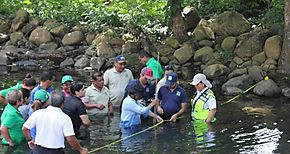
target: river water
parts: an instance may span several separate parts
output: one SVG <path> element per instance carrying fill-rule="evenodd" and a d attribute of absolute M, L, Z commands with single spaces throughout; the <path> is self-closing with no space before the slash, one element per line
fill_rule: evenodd
<path fill-rule="evenodd" d="M 208 126 L 203 123 L 196 124 L 191 122 L 189 118 L 189 113 L 186 113 L 183 118 L 179 119 L 176 123 L 166 122 L 147 131 L 119 142 L 119 140 L 137 132 L 148 128 L 153 125 L 152 119 L 145 119 L 141 127 L 125 131 L 119 129 L 119 125 L 120 115 L 116 107 L 114 116 L 110 117 L 104 117 L 92 122 L 89 130 L 84 131 L 87 136 L 86 140 L 80 142 L 93 153 L 102 153 L 106 154 L 117 153 L 139 153 L 150 154 L 154 153 L 159 154 L 164 153 L 177 154 L 190 153 L 194 154 L 207 153 L 233 153 L 252 154 L 289 153 L 290 149 L 290 111 L 290 103 L 289 99 L 283 98 L 268 98 L 260 97 L 248 93 L 227 104 L 218 106 L 217 121 L 212 126 Z M 27 70 L 19 69 L 17 70 L 10 70 L 0 75 L 0 89 L 12 85 L 19 79 L 29 72 L 37 78 L 41 72 L 34 70 Z M 73 75 L 74 79 L 84 81 L 89 85 L 90 81 L 89 78 L 90 74 L 82 71 L 77 72 L 69 70 L 57 70 L 54 86 L 58 90 L 61 76 L 65 74 L 69 74 Z M 11 149 L 5 146 L 0 146 L 1 153 L 28 153 L 26 146 L 22 145 Z M 241 110 L 245 107 L 250 107 L 267 109 L 266 115 L 256 114 L 252 112 L 248 113 Z M 215 90 L 219 105 L 233 97 L 226 97 L 219 94 L 219 90 Z M 66 153 L 76 153 L 67 144 Z M 193 90 L 187 87 L 186 90 L 191 98 Z M 116 143 L 99 150 L 97 148 L 113 143 Z"/>

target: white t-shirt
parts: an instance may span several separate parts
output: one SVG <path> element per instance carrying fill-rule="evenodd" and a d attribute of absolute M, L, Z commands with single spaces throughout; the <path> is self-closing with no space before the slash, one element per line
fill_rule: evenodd
<path fill-rule="evenodd" d="M 74 132 L 72 122 L 69 116 L 68 116 L 64 113 L 63 113 L 61 109 L 57 107 L 48 106 L 46 109 L 41 109 L 34 112 L 28 119 L 24 124 L 24 127 L 31 129 L 35 127 L 36 127 L 36 133 L 35 144 L 39 145 L 46 148 L 56 149 L 59 148 L 63 148 L 65 147 L 64 143 L 64 139 L 65 137 L 75 135 Z"/>
<path fill-rule="evenodd" d="M 124 71 L 120 73 L 116 71 L 115 67 L 114 67 L 111 69 L 107 70 L 104 74 L 104 83 L 108 88 L 110 92 L 110 99 L 113 105 L 117 105 L 118 106 L 120 105 L 125 93 L 125 89 L 128 83 L 132 80 L 133 80 L 133 76 L 132 72 L 128 69 L 124 69 Z"/>

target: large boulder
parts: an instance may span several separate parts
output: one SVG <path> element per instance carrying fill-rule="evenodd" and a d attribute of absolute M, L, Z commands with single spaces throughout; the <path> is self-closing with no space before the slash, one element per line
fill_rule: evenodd
<path fill-rule="evenodd" d="M 22 32 L 15 32 L 10 35 L 10 39 L 11 43 L 15 45 L 17 42 L 22 40 L 24 36 Z"/>
<path fill-rule="evenodd" d="M 11 24 L 8 22 L 10 21 L 4 20 L 0 18 L 0 33 L 5 33 L 5 34 L 9 32 L 10 26 Z"/>
<path fill-rule="evenodd" d="M 243 75 L 243 74 L 247 74 L 247 70 L 248 72 L 247 68 L 238 68 L 240 69 L 236 69 L 229 74 L 228 77 L 229 79 L 232 78 Z"/>
<path fill-rule="evenodd" d="M 204 47 L 200 49 L 195 52 L 194 57 L 194 61 L 200 61 L 204 63 L 208 62 L 211 58 L 213 58 L 214 53 L 212 48 L 210 47 Z"/>
<path fill-rule="evenodd" d="M 267 39 L 265 43 L 264 49 L 265 55 L 266 53 L 267 58 L 272 58 L 276 60 L 278 60 L 280 56 L 282 44 L 282 40 L 280 36 L 276 35 L 274 36 L 273 36 Z"/>
<path fill-rule="evenodd" d="M 177 49 L 179 47 L 179 43 L 175 38 L 171 37 L 167 37 L 165 41 L 165 45 L 166 45 L 175 49 Z"/>
<path fill-rule="evenodd" d="M 196 40 L 212 39 L 215 39 L 215 36 L 213 31 L 210 26 L 210 23 L 207 21 L 203 19 L 201 19 L 199 23 L 196 27 L 193 32 Z"/>
<path fill-rule="evenodd" d="M 222 85 L 222 91 L 227 95 L 235 95 L 236 93 L 238 91 L 242 92 L 247 89 L 253 85 L 253 79 L 250 77 L 252 76 L 246 75 L 245 74 L 237 77 L 232 78 Z M 236 88 L 235 93 L 231 93 L 231 91 L 234 87 L 235 88 L 235 90 Z M 237 90 L 237 88 L 240 89 L 240 90 Z"/>
<path fill-rule="evenodd" d="M 214 65 L 210 65 L 206 67 L 203 71 L 204 74 L 210 79 L 214 79 L 221 76 L 227 75 L 230 71 L 228 67 L 222 64 L 212 64 Z"/>
<path fill-rule="evenodd" d="M 253 79 L 257 82 L 263 79 L 265 74 L 265 73 L 262 68 L 262 67 L 255 65 L 254 66 L 250 66 L 248 69 L 248 73 L 251 77 Z"/>
<path fill-rule="evenodd" d="M 278 86 L 272 79 L 267 79 L 269 80 L 263 80 L 259 82 L 256 86 L 253 91 L 254 93 L 261 96 L 274 97 L 279 96 L 281 92 L 281 90 Z"/>
<path fill-rule="evenodd" d="M 103 56 L 102 57 L 106 58 L 115 57 L 115 53 L 113 49 L 112 48 L 109 43 L 103 42 L 102 42 L 98 44 L 96 49 L 97 51 L 97 56 L 99 57 Z"/>
<path fill-rule="evenodd" d="M 69 57 L 68 56 L 65 60 L 60 63 L 60 67 L 63 68 L 70 68 L 74 66 L 74 60 L 71 58 Z"/>
<path fill-rule="evenodd" d="M 233 51 L 237 43 L 237 41 L 236 37 L 228 36 L 230 37 L 226 37 L 223 41 L 221 45 L 221 48 L 224 50 L 229 51 Z"/>
<path fill-rule="evenodd" d="M 88 58 L 84 57 L 83 57 L 79 59 L 75 62 L 74 67 L 81 69 L 86 67 L 90 65 L 90 60 Z"/>
<path fill-rule="evenodd" d="M 62 42 L 63 45 L 77 45 L 81 44 L 81 43 L 84 39 L 84 34 L 80 31 L 74 31 L 72 32 L 67 34 L 63 37 Z"/>
<path fill-rule="evenodd" d="M 90 61 L 90 65 L 93 70 L 100 71 L 103 66 L 104 65 L 106 61 L 105 58 L 101 57 L 92 57 Z"/>
<path fill-rule="evenodd" d="M 259 63 L 260 64 L 264 63 L 266 59 L 266 55 L 265 52 L 261 52 L 257 54 L 252 57 L 252 60 Z"/>
<path fill-rule="evenodd" d="M 243 15 L 235 11 L 226 11 L 218 16 L 217 16 L 211 25 L 212 28 L 214 32 L 218 35 L 228 36 L 232 35 L 233 36 L 237 36 L 241 34 L 251 30 L 251 24 L 246 19 Z"/>
<path fill-rule="evenodd" d="M 29 13 L 27 11 L 23 10 L 18 10 L 15 15 L 15 17 L 12 22 L 11 27 L 11 28 L 13 32 L 17 31 L 22 28 L 25 24 L 26 23 L 29 21 Z"/>
<path fill-rule="evenodd" d="M 268 30 L 256 30 L 249 33 L 244 34 L 239 37 L 239 41 L 234 51 L 234 52 L 238 57 L 243 58 L 250 58 L 260 52 L 263 51 L 263 48 L 265 40 L 267 39 L 269 34 L 270 34 Z"/>
<path fill-rule="evenodd" d="M 174 57 L 182 64 L 186 63 L 187 61 L 191 59 L 193 55 L 193 51 L 192 47 L 188 44 L 183 44 L 185 45 L 175 51 L 174 53 Z"/>
<path fill-rule="evenodd" d="M 87 44 L 91 45 L 93 41 L 95 38 L 96 34 L 94 33 L 89 33 L 88 35 L 87 33 L 86 40 Z"/>
<path fill-rule="evenodd" d="M 122 52 L 125 53 L 138 53 L 140 51 L 141 47 L 141 46 L 140 42 L 126 42 L 122 47 Z"/>
<path fill-rule="evenodd" d="M 58 37 L 62 39 L 68 31 L 68 27 L 66 25 L 62 24 L 60 25 L 55 27 L 50 30 L 50 31 L 53 35 Z"/>
<path fill-rule="evenodd" d="M 29 41 L 37 45 L 39 45 L 43 43 L 47 43 L 52 41 L 53 39 L 52 34 L 51 36 L 50 32 L 43 28 L 36 28 L 31 34 L 29 38 Z"/>
<path fill-rule="evenodd" d="M 173 49 L 170 47 L 166 45 L 160 45 L 156 47 L 157 51 L 159 52 L 161 56 L 169 56 L 173 54 L 174 53 L 174 49 Z"/>

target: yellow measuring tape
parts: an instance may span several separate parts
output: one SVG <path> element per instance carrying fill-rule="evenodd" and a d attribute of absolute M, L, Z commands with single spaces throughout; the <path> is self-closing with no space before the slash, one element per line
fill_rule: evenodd
<path fill-rule="evenodd" d="M 127 139 L 140 134 L 151 129 L 156 127 L 160 125 L 165 122 L 169 122 L 171 120 L 164 120 L 154 125 L 143 130 L 133 134 L 124 138 L 118 140 L 111 143 L 95 149 L 88 152 L 91 153 L 92 153 L 100 150 L 104 148 L 109 147 L 112 145 L 120 142 Z M 180 118 L 176 118 L 179 119 L 184 118 L 182 117 L 178 117 Z"/>
<path fill-rule="evenodd" d="M 254 88 L 257 84 L 258 83 L 255 84 L 244 91 L 240 94 L 223 103 L 220 104 L 223 105 L 224 105 L 229 103 L 241 96 L 249 91 Z M 267 76 L 263 78 L 265 79 L 263 80 L 267 80 L 270 78 Z"/>
<path fill-rule="evenodd" d="M 140 134 L 144 132 L 154 128 L 160 125 L 165 122 L 170 122 L 170 120 L 164 120 L 160 122 L 143 130 L 126 137 L 115 141 L 111 143 L 95 149 L 90 151 L 89 150 L 89 154 L 90 154 L 105 148 L 108 147 L 109 147 L 115 144 L 127 139 Z M 222 105 L 224 105 L 231 102 L 236 99 L 242 95 L 246 93 L 252 89 L 257 85 L 257 83 L 255 84 L 244 91 L 240 94 L 221 104 Z M 264 79 L 264 80 L 268 80 L 269 78 L 267 75 Z M 179 119 L 184 118 L 182 117 L 178 117 L 180 118 L 176 118 Z"/>

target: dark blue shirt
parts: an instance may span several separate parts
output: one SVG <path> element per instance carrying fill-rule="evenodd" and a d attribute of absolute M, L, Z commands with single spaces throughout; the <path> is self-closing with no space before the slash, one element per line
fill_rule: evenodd
<path fill-rule="evenodd" d="M 152 84 L 148 82 L 149 83 L 145 85 L 144 90 L 143 96 L 142 98 L 145 102 L 147 104 L 149 103 L 150 99 L 154 98 L 155 94 L 155 88 Z M 139 80 L 137 79 L 133 79 L 135 80 L 130 81 L 126 87 L 125 91 L 126 89 L 125 97 L 127 96 L 128 92 L 127 90 L 130 85 L 137 83 L 141 84 Z"/>
<path fill-rule="evenodd" d="M 163 109 L 164 113 L 163 118 L 166 119 L 170 119 L 172 115 L 178 112 L 181 108 L 181 104 L 183 103 L 187 103 L 188 100 L 187 97 L 186 93 L 184 89 L 178 85 L 176 89 L 175 90 L 171 92 L 171 91 L 168 86 L 163 86 L 159 89 L 158 94 L 158 99 L 161 100 L 161 108 Z"/>
<path fill-rule="evenodd" d="M 35 87 L 34 88 L 31 92 L 30 95 L 30 102 L 28 103 L 33 104 L 34 100 L 34 96 L 37 91 L 42 89 L 43 88 L 39 85 L 41 84 L 39 84 Z M 55 90 L 51 87 L 50 87 L 46 90 L 49 94 L 50 93 Z"/>

